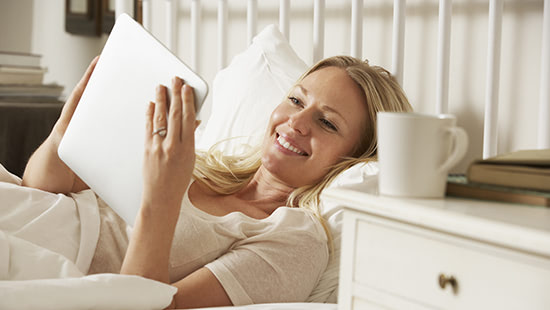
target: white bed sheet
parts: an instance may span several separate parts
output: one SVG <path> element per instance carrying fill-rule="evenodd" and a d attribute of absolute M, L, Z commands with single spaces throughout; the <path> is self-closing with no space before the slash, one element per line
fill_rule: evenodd
<path fill-rule="evenodd" d="M 324 303 L 272 303 L 270 304 L 259 304 L 242 306 L 224 307 L 220 307 L 206 308 L 209 310 L 335 310 L 338 308 L 338 304 Z"/>

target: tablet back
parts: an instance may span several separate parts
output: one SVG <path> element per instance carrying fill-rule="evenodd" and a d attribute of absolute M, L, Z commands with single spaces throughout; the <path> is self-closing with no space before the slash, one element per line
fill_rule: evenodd
<path fill-rule="evenodd" d="M 203 103 L 208 91 L 207 84 L 134 20 L 124 13 L 118 18 L 101 54 L 100 58 L 77 107 L 60 145 L 58 152 L 61 159 L 129 224 L 133 225 L 140 206 L 142 190 L 142 164 L 144 148 L 145 114 L 148 103 L 155 100 L 155 89 L 157 85 L 162 84 L 169 87 L 172 77 L 177 75 L 194 88 L 197 105 Z"/>

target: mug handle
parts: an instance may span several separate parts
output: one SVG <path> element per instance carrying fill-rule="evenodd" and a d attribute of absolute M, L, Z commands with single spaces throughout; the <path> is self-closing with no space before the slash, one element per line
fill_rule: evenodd
<path fill-rule="evenodd" d="M 463 128 L 459 127 L 449 127 L 444 130 L 449 132 L 453 137 L 454 142 L 453 145 L 453 149 L 450 156 L 448 158 L 439 168 L 440 173 L 446 173 L 456 164 L 462 159 L 466 152 L 468 147 L 468 137 L 466 132 Z"/>

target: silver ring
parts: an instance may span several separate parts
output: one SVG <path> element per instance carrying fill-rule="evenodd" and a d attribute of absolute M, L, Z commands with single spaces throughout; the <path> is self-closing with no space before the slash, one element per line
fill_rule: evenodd
<path fill-rule="evenodd" d="M 161 137 L 165 137 L 167 132 L 166 127 L 161 127 L 157 129 L 152 132 L 152 135 L 158 134 Z"/>

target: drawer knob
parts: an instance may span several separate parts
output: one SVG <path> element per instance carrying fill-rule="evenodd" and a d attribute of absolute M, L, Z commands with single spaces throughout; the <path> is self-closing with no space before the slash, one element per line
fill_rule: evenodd
<path fill-rule="evenodd" d="M 454 293 L 456 294 L 458 290 L 458 283 L 454 276 L 447 276 L 444 274 L 440 274 L 438 280 L 439 285 L 441 289 L 445 289 L 448 284 L 450 285 Z"/>

